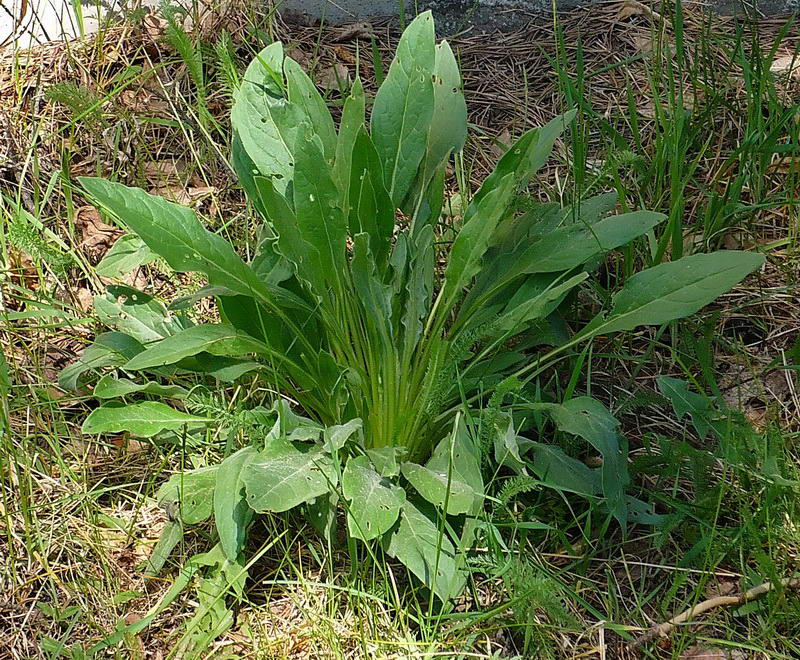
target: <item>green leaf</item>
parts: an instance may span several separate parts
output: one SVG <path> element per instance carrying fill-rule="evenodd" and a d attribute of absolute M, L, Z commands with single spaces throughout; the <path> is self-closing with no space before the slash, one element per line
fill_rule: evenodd
<path fill-rule="evenodd" d="M 205 273 L 211 285 L 223 286 L 242 295 L 271 300 L 272 296 L 258 276 L 239 257 L 228 242 L 221 237 L 205 229 L 191 209 L 149 194 L 138 188 L 131 188 L 102 179 L 82 177 L 79 182 L 95 200 L 118 217 L 144 241 L 152 251 L 160 255 L 176 272 L 198 272 Z"/>
<path fill-rule="evenodd" d="M 137 236 L 129 234 L 119 238 L 95 268 L 96 274 L 102 277 L 117 278 L 132 271 L 141 266 L 151 263 L 157 259 L 158 255 L 149 249 L 142 239 Z"/>
<path fill-rule="evenodd" d="M 341 425 L 335 425 L 326 427 L 323 433 L 323 445 L 327 451 L 331 452 L 341 450 L 352 436 L 358 434 L 361 436 L 363 429 L 363 424 L 361 419 L 355 418 Z"/>
<path fill-rule="evenodd" d="M 408 193 L 427 148 L 428 132 L 434 109 L 434 94 L 432 78 L 435 65 L 435 38 L 432 14 L 428 11 L 417 16 L 405 30 L 398 44 L 396 54 L 388 73 L 375 98 L 371 118 L 371 133 L 377 150 L 384 165 L 384 177 L 386 188 L 395 206 L 400 206 Z"/>
<path fill-rule="evenodd" d="M 398 486 L 379 474 L 373 469 L 367 456 L 360 456 L 349 459 L 342 475 L 342 488 L 344 496 L 349 500 L 348 515 L 348 525 L 351 536 L 366 541 L 380 536 L 392 528 L 399 515 L 400 509 L 405 499 L 405 492 Z"/>
<path fill-rule="evenodd" d="M 658 325 L 691 315 L 727 291 L 749 274 L 761 267 L 765 259 L 759 254 L 736 251 L 720 251 L 712 253 L 687 256 L 676 261 L 658 265 L 633 275 L 614 298 L 612 311 L 606 320 L 598 318 L 589 325 L 584 332 L 595 334 L 628 330 L 644 324 Z"/>
<path fill-rule="evenodd" d="M 408 500 L 403 504 L 399 527 L 392 535 L 387 550 L 388 554 L 401 562 L 426 586 L 431 589 L 444 603 L 460 593 L 464 585 L 465 577 L 457 568 L 455 548 L 449 538 L 437 528 L 436 524 Z"/>
<path fill-rule="evenodd" d="M 216 481 L 216 475 L 218 468 L 213 466 L 176 474 L 159 488 L 156 496 L 160 506 L 170 511 L 174 511 L 185 524 L 197 524 L 206 520 L 211 516 L 213 508 L 213 500 Z"/>
<path fill-rule="evenodd" d="M 107 325 L 132 336 L 144 344 L 150 343 L 179 332 L 192 324 L 185 316 L 172 313 L 158 300 L 129 287 L 110 287 L 105 296 L 95 296 L 94 301 L 95 311 L 102 322 Z"/>
<path fill-rule="evenodd" d="M 242 550 L 245 542 L 246 528 L 252 517 L 251 509 L 247 504 L 242 476 L 244 468 L 257 454 L 255 447 L 246 447 L 222 460 L 217 471 L 213 500 L 215 524 L 223 551 L 228 559 L 236 561 Z"/>
<path fill-rule="evenodd" d="M 471 511 L 478 494 L 466 483 L 460 479 L 458 473 L 453 469 L 449 474 L 446 468 L 436 470 L 410 462 L 406 462 L 401 465 L 401 473 L 411 484 L 424 499 L 441 509 L 447 505 L 446 513 L 450 515 L 458 515 Z"/>
<path fill-rule="evenodd" d="M 367 449 L 366 452 L 377 472 L 384 477 L 392 477 L 400 474 L 399 462 L 405 456 L 406 452 L 405 447 L 380 447 L 382 448 Z"/>
<path fill-rule="evenodd" d="M 347 233 L 346 220 L 340 206 L 339 191 L 331 176 L 330 169 L 326 164 L 316 136 L 310 135 L 298 141 L 295 157 L 295 174 L 293 192 L 294 206 L 298 228 L 304 240 L 316 250 L 320 258 L 319 269 L 327 281 L 335 284 L 339 283 L 344 269 Z"/>
<path fill-rule="evenodd" d="M 332 117 L 324 100 L 311 80 L 298 63 L 289 57 L 285 57 L 283 70 L 286 77 L 287 89 L 289 101 L 302 108 L 312 127 L 311 133 L 321 140 L 325 161 L 332 164 L 336 148 L 337 138 Z"/>
<path fill-rule="evenodd" d="M 143 569 L 146 576 L 153 577 L 160 573 L 173 550 L 180 543 L 183 538 L 183 528 L 180 522 L 176 520 L 168 520 L 160 534 L 156 546 L 150 556 L 144 563 Z"/>
<path fill-rule="evenodd" d="M 583 463 L 565 454 L 562 450 L 555 446 L 531 441 L 531 460 L 529 464 L 534 473 L 549 487 L 570 492 L 593 499 L 602 491 L 599 474 L 589 468 Z"/>
<path fill-rule="evenodd" d="M 681 420 L 686 414 L 690 416 L 692 423 L 700 438 L 704 439 L 712 429 L 717 431 L 716 420 L 717 413 L 708 397 L 689 390 L 689 384 L 682 380 L 665 376 L 658 376 L 656 379 L 659 389 L 663 395 L 669 399 L 676 415 Z"/>
<path fill-rule="evenodd" d="M 163 385 L 150 381 L 143 383 L 138 383 L 126 378 L 116 378 L 108 373 L 98 381 L 93 390 L 93 395 L 100 399 L 108 399 L 121 397 L 136 393 L 150 394 L 170 398 L 184 398 L 189 394 L 186 389 L 177 385 Z"/>
<path fill-rule="evenodd" d="M 590 397 L 578 397 L 548 409 L 550 415 L 560 430 L 577 436 L 589 443 L 602 455 L 603 461 L 600 471 L 602 491 L 608 508 L 624 528 L 627 519 L 627 509 L 625 497 L 625 491 L 629 482 L 627 459 L 627 444 L 618 432 L 619 423 L 600 402 Z"/>
<path fill-rule="evenodd" d="M 336 472 L 330 458 L 318 452 L 312 451 L 302 452 L 290 444 L 277 441 L 256 456 L 245 466 L 242 476 L 246 491 L 248 505 L 256 512 L 283 512 L 328 493 L 337 483 Z"/>
<path fill-rule="evenodd" d="M 136 436 L 143 437 L 151 437 L 165 430 L 177 431 L 188 425 L 212 423 L 212 419 L 191 415 L 174 409 L 161 402 L 149 401 L 125 405 L 105 405 L 95 409 L 85 420 L 82 426 L 82 432 L 86 434 L 103 434 L 129 432 Z"/>
<path fill-rule="evenodd" d="M 62 370 L 58 378 L 59 387 L 66 390 L 76 390 L 80 376 L 87 371 L 108 366 L 120 366 L 145 349 L 141 343 L 131 336 L 121 332 L 108 332 L 98 335 L 93 343 L 86 348 L 79 359 Z"/>
<path fill-rule="evenodd" d="M 177 334 L 161 340 L 137 355 L 124 365 L 124 370 L 139 370 L 176 363 L 185 358 L 205 352 L 217 356 L 239 356 L 251 353 L 269 353 L 268 347 L 248 334 L 240 331 L 227 324 L 204 324 L 188 328 Z"/>
<path fill-rule="evenodd" d="M 427 147 L 423 169 L 428 178 L 444 163 L 451 154 L 462 151 L 467 135 L 467 109 L 462 90 L 462 83 L 457 61 L 447 41 L 442 41 L 436 48 L 433 80 L 434 96 L 434 109 L 427 140 Z"/>
<path fill-rule="evenodd" d="M 342 201 L 342 208 L 349 212 L 349 191 L 351 184 L 351 171 L 352 157 L 357 136 L 365 129 L 365 97 L 362 82 L 357 78 L 344 102 L 337 140 L 333 170 L 333 178 L 340 190 Z"/>
<path fill-rule="evenodd" d="M 279 42 L 275 42 L 264 49 L 256 56 L 246 70 L 241 84 L 235 95 L 234 105 L 231 114 L 232 126 L 247 154 L 261 175 L 268 178 L 274 177 L 276 189 L 285 195 L 289 182 L 293 179 L 294 163 L 293 149 L 298 137 L 308 132 L 310 128 L 308 118 L 301 107 L 285 98 L 285 85 L 283 76 L 284 60 L 283 45 Z"/>

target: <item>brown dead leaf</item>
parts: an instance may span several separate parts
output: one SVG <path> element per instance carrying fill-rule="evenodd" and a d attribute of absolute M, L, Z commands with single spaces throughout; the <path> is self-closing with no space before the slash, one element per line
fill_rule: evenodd
<path fill-rule="evenodd" d="M 153 94 L 144 88 L 133 90 L 123 90 L 118 97 L 122 105 L 130 111 L 138 116 L 147 117 L 170 118 L 174 116 L 169 102 Z"/>
<path fill-rule="evenodd" d="M 623 0 L 620 5 L 616 16 L 617 20 L 623 20 L 635 16 L 642 16 L 659 21 L 661 20 L 661 15 L 643 3 L 636 0 Z"/>
<path fill-rule="evenodd" d="M 680 656 L 680 660 L 743 660 L 746 656 L 738 650 L 728 651 L 721 649 L 711 648 L 693 647 L 684 651 Z"/>
<path fill-rule="evenodd" d="M 728 596 L 739 592 L 739 586 L 735 581 L 729 580 L 710 581 L 706 586 L 704 592 L 706 598 L 715 598 L 721 596 Z"/>
<path fill-rule="evenodd" d="M 349 69 L 343 64 L 337 62 L 332 66 L 322 70 L 319 76 L 318 81 L 319 86 L 328 91 L 337 91 L 345 89 L 350 85 L 351 79 Z"/>
<path fill-rule="evenodd" d="M 151 193 L 156 194 L 176 203 L 189 206 L 196 205 L 215 193 L 219 190 L 215 186 L 186 187 L 179 185 L 155 188 Z"/>
<path fill-rule="evenodd" d="M 508 127 L 505 127 L 493 142 L 491 148 L 493 155 L 498 158 L 502 157 L 513 142 L 511 133 Z"/>
<path fill-rule="evenodd" d="M 778 75 L 782 75 L 791 78 L 800 80 L 800 54 L 796 53 L 792 53 L 774 59 L 770 67 L 770 71 Z"/>
<path fill-rule="evenodd" d="M 166 20 L 153 11 L 151 11 L 143 18 L 141 25 L 146 36 L 152 41 L 159 41 L 163 34 L 165 28 L 167 24 Z"/>
<path fill-rule="evenodd" d="M 334 46 L 333 51 L 337 58 L 341 60 L 346 63 L 354 65 L 358 63 L 358 59 L 351 53 L 347 49 L 342 46 Z"/>
<path fill-rule="evenodd" d="M 187 180 L 187 165 L 185 159 L 175 158 L 165 158 L 154 161 L 146 161 L 141 166 L 141 170 L 142 176 L 148 180 L 153 186 L 160 187 L 166 187 L 172 185 L 178 185 Z"/>
<path fill-rule="evenodd" d="M 367 22 L 359 22 L 343 26 L 338 29 L 333 41 L 340 42 L 349 41 L 363 38 L 368 39 L 376 38 L 372 25 Z"/>
<path fill-rule="evenodd" d="M 310 69 L 311 59 L 309 55 L 299 48 L 295 47 L 288 51 L 287 55 L 293 60 L 298 63 L 303 70 L 307 73 Z"/>
<path fill-rule="evenodd" d="M 632 38 L 633 44 L 637 51 L 644 54 L 653 52 L 655 50 L 654 41 L 651 34 L 641 33 L 639 34 L 635 34 Z"/>
<path fill-rule="evenodd" d="M 121 230 L 103 222 L 97 209 L 90 205 L 77 208 L 75 215 L 74 222 L 81 238 L 80 247 L 92 264 L 97 264 L 122 234 Z"/>

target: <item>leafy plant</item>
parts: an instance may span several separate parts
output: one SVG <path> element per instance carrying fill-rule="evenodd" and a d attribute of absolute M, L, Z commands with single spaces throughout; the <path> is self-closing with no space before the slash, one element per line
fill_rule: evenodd
<path fill-rule="evenodd" d="M 609 216 L 617 201 L 606 193 L 565 208 L 553 203 L 532 204 L 520 215 L 516 199 L 576 114 L 571 111 L 525 134 L 510 147 L 475 195 L 462 188 L 464 216 L 440 230 L 448 163 L 465 146 L 467 119 L 458 66 L 448 43 L 435 44 L 432 16 L 424 12 L 408 26 L 366 121 L 367 98 L 358 79 L 345 100 L 338 129 L 312 81 L 276 42 L 259 53 L 245 72 L 232 109 L 232 161 L 246 194 L 263 221 L 256 255 L 246 262 L 228 241 L 205 228 L 193 211 L 137 189 L 100 179 L 81 179 L 85 191 L 142 241 L 125 263 L 156 254 L 176 271 L 202 273 L 209 285 L 189 299 L 175 301 L 169 308 L 146 294 L 118 286 L 96 301 L 109 327 L 61 379 L 74 387 L 84 371 L 111 368 L 94 390 L 105 401 L 83 423 L 86 433 L 130 433 L 163 439 L 181 428 L 185 440 L 216 424 L 229 438 L 223 462 L 174 476 L 160 491 L 160 499 L 187 525 L 213 518 L 220 544 L 186 569 L 207 566 L 214 594 L 201 628 L 208 633 L 231 619 L 217 607 L 229 590 L 240 591 L 247 529 L 255 514 L 302 509 L 314 526 L 330 536 L 340 503 L 346 512 L 349 543 L 360 540 L 400 561 L 444 603 L 459 593 L 466 582 L 464 555 L 480 530 L 485 493 L 484 471 L 489 462 L 523 476 L 532 473 L 545 485 L 606 502 L 607 510 L 623 523 L 632 518 L 624 446 L 613 417 L 600 403 L 584 396 L 559 404 L 503 404 L 506 394 L 517 391 L 571 348 L 596 336 L 670 321 L 695 312 L 762 264 L 761 255 L 737 252 L 697 255 L 651 268 L 629 278 L 610 307 L 570 337 L 559 318 L 559 306 L 584 282 L 601 255 L 651 231 L 665 216 L 646 211 Z M 172 381 L 191 375 L 226 383 L 248 376 L 278 393 L 247 411 L 249 430 L 196 408 L 197 397 Z M 561 431 L 582 438 L 603 455 L 603 467 L 594 471 L 549 443 L 520 437 L 512 414 L 527 406 L 530 414 L 547 414 Z M 187 311 L 193 299 L 214 296 L 222 320 L 212 323 L 193 319 Z"/>

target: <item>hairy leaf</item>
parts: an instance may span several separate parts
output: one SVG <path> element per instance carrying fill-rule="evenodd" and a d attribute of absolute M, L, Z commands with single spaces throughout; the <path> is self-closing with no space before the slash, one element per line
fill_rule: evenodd
<path fill-rule="evenodd" d="M 352 536 L 366 541 L 382 535 L 392 527 L 397 519 L 405 498 L 405 492 L 398 486 L 376 472 L 373 468 L 367 456 L 359 456 L 349 459 L 342 476 L 342 492 L 349 502 L 348 513 L 348 528 Z"/>
<path fill-rule="evenodd" d="M 228 559 L 236 561 L 243 548 L 246 528 L 252 518 L 252 512 L 246 500 L 242 475 L 245 467 L 257 454 L 255 447 L 246 447 L 222 460 L 217 471 L 213 499 L 215 524 L 223 551 Z"/>
<path fill-rule="evenodd" d="M 125 405 L 105 405 L 95 409 L 84 421 L 81 431 L 86 434 L 102 434 L 128 432 L 140 437 L 151 437 L 165 430 L 177 431 L 188 425 L 204 424 L 214 422 L 209 418 L 196 416 L 176 410 L 161 402 L 147 401 Z"/>

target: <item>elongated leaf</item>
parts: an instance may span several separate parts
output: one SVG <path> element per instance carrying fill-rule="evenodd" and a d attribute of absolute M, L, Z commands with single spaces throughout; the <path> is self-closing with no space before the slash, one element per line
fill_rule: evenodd
<path fill-rule="evenodd" d="M 269 300 L 273 299 L 265 285 L 234 251 L 230 244 L 221 237 L 205 229 L 192 210 L 159 197 L 151 195 L 138 188 L 131 188 L 99 178 L 81 178 L 80 182 L 92 197 L 118 217 L 137 234 L 141 237 L 151 250 L 163 257 L 172 268 L 179 272 L 198 272 L 205 273 L 211 285 L 220 285 L 242 295 L 258 297 Z"/>
<path fill-rule="evenodd" d="M 427 140 L 427 149 L 422 170 L 429 179 L 436 169 L 442 165 L 451 154 L 462 151 L 467 135 L 467 109 L 461 87 L 462 83 L 457 61 L 447 41 L 442 41 L 436 48 L 433 80 L 434 94 L 434 109 Z"/>
<path fill-rule="evenodd" d="M 176 546 L 180 543 L 183 538 L 183 528 L 181 522 L 174 520 L 168 520 L 160 534 L 159 539 L 154 549 L 149 558 L 145 561 L 143 569 L 146 576 L 151 577 L 157 576 L 161 571 L 170 555 Z"/>
<path fill-rule="evenodd" d="M 274 42 L 261 51 L 248 67 L 236 95 L 231 115 L 232 125 L 244 149 L 260 174 L 265 177 L 275 177 L 275 188 L 284 195 L 293 176 L 294 164 L 293 149 L 299 136 L 310 131 L 309 121 L 301 106 L 290 102 L 285 96 L 286 92 L 283 71 L 284 54 L 282 43 Z"/>
<path fill-rule="evenodd" d="M 627 520 L 627 510 L 625 498 L 625 491 L 629 482 L 627 462 L 627 444 L 618 432 L 619 423 L 599 401 L 590 397 L 578 397 L 549 409 L 550 415 L 560 430 L 578 436 L 590 444 L 602 455 L 603 463 L 600 470 L 602 490 L 609 510 L 624 527 Z"/>
<path fill-rule="evenodd" d="M 82 432 L 86 434 L 103 434 L 127 432 L 140 437 L 151 437 L 165 430 L 177 431 L 188 425 L 206 424 L 215 421 L 209 418 L 196 416 L 176 410 L 160 402 L 149 401 L 125 405 L 105 405 L 95 409 L 85 420 L 82 426 Z"/>
<path fill-rule="evenodd" d="M 302 108 L 312 128 L 311 132 L 320 140 L 323 148 L 322 152 L 326 162 L 332 166 L 335 153 L 337 138 L 332 117 L 325 102 L 314 84 L 298 63 L 289 57 L 285 57 L 283 70 L 286 77 L 287 89 L 289 101 Z"/>
<path fill-rule="evenodd" d="M 247 526 L 252 516 L 252 512 L 246 500 L 242 475 L 246 464 L 257 455 L 255 447 L 246 447 L 222 460 L 217 471 L 213 497 L 214 519 L 222 548 L 227 558 L 236 562 L 243 548 Z"/>
<path fill-rule="evenodd" d="M 364 233 L 356 234 L 353 241 L 353 256 L 351 264 L 352 281 L 361 304 L 364 315 L 364 320 L 376 337 L 380 338 L 386 348 L 390 346 L 393 329 L 391 322 L 390 289 L 379 278 L 374 258 L 369 246 L 369 236 Z"/>
<path fill-rule="evenodd" d="M 465 577 L 457 568 L 455 548 L 446 534 L 440 534 L 436 524 L 418 508 L 408 500 L 403 504 L 399 527 L 392 535 L 387 550 L 388 554 L 401 562 L 426 586 L 432 590 L 442 601 L 447 601 L 457 595 L 463 588 Z"/>
<path fill-rule="evenodd" d="M 383 164 L 386 187 L 395 206 L 399 206 L 406 196 L 427 149 L 428 131 L 433 114 L 434 96 L 432 77 L 435 65 L 435 39 L 432 15 L 427 11 L 415 18 L 405 30 L 398 45 L 396 54 L 388 73 L 375 98 L 371 119 L 371 133 Z"/>
<path fill-rule="evenodd" d="M 332 453 L 345 447 L 346 443 L 356 434 L 363 441 L 363 424 L 361 419 L 356 418 L 348 421 L 345 424 L 329 426 L 324 429 L 323 436 L 323 445 L 327 451 Z"/>
<path fill-rule="evenodd" d="M 352 158 L 356 138 L 365 126 L 365 97 L 362 83 L 360 79 L 356 78 L 347 97 L 344 102 L 337 140 L 333 172 L 333 178 L 340 190 L 342 202 L 342 208 L 349 214 L 349 192 L 351 184 L 350 178 Z"/>
<path fill-rule="evenodd" d="M 158 255 L 149 249 L 142 239 L 137 236 L 128 234 L 119 238 L 95 268 L 96 274 L 102 277 L 115 278 L 130 272 L 143 265 L 151 263 L 157 259 Z"/>
<path fill-rule="evenodd" d="M 400 470 L 399 463 L 406 454 L 405 448 L 401 447 L 380 447 L 382 448 L 367 449 L 366 452 L 377 472 L 384 477 L 392 477 L 400 474 Z"/>
<path fill-rule="evenodd" d="M 613 309 L 606 320 L 596 319 L 586 330 L 593 333 L 630 330 L 642 324 L 661 324 L 693 314 L 728 290 L 764 263 L 764 257 L 759 254 L 735 251 L 721 251 L 708 254 L 697 254 L 647 269 L 631 277 L 614 299 Z"/>
<path fill-rule="evenodd" d="M 321 260 L 319 268 L 327 281 L 337 285 L 340 281 L 344 267 L 347 232 L 346 221 L 340 207 L 339 190 L 331 177 L 330 169 L 326 164 L 316 136 L 310 136 L 298 142 L 295 155 L 295 173 L 293 195 L 298 228 L 305 241 L 317 250 Z"/>
<path fill-rule="evenodd" d="M 160 487 L 156 496 L 160 507 L 174 510 L 185 524 L 197 524 L 209 518 L 212 514 L 216 475 L 218 468 L 214 466 L 181 473 L 174 475 Z"/>
<path fill-rule="evenodd" d="M 60 387 L 67 390 L 73 390 L 77 388 L 79 378 L 84 372 L 107 366 L 120 366 L 145 349 L 139 341 L 127 334 L 120 332 L 107 332 L 97 336 L 93 344 L 89 345 L 78 360 L 63 369 L 59 375 L 58 382 Z"/>
<path fill-rule="evenodd" d="M 348 513 L 348 525 L 351 535 L 366 541 L 380 536 L 392 528 L 399 515 L 400 509 L 406 499 L 404 490 L 383 477 L 374 470 L 366 456 L 359 456 L 349 459 L 342 476 L 342 491 L 349 502 Z"/>
<path fill-rule="evenodd" d="M 138 383 L 126 378 L 116 378 L 110 375 L 105 375 L 96 384 L 93 391 L 94 396 L 101 399 L 108 399 L 121 397 L 136 393 L 149 394 L 171 398 L 184 398 L 189 394 L 186 389 L 177 385 L 163 385 L 150 381 L 143 383 Z"/>
<path fill-rule="evenodd" d="M 586 497 L 592 498 L 602 492 L 602 488 L 599 474 L 589 468 L 583 463 L 567 455 L 558 447 L 532 441 L 530 450 L 531 458 L 530 467 L 543 482 L 550 487 L 574 493 Z"/>
<path fill-rule="evenodd" d="M 336 472 L 330 459 L 322 453 L 311 451 L 301 452 L 289 443 L 276 443 L 250 460 L 243 470 L 242 479 L 245 485 L 248 505 L 256 512 L 284 512 L 327 493 L 336 485 L 337 479 Z"/>
<path fill-rule="evenodd" d="M 406 300 L 401 319 L 403 327 L 403 357 L 407 360 L 412 356 L 423 330 L 424 320 L 427 316 L 430 307 L 434 284 L 433 279 L 435 271 L 434 258 L 434 236 L 432 227 L 428 225 L 419 230 L 416 239 L 416 244 L 406 286 Z"/>
<path fill-rule="evenodd" d="M 410 462 L 404 462 L 401 467 L 401 473 L 425 500 L 442 509 L 447 506 L 446 512 L 450 515 L 457 515 L 471 511 L 478 495 L 468 484 L 461 480 L 460 476 L 456 471 L 436 470 Z"/>
<path fill-rule="evenodd" d="M 226 324 L 205 324 L 191 327 L 158 342 L 133 358 L 124 365 L 125 370 L 138 370 L 177 363 L 184 358 L 205 352 L 217 356 L 239 356 L 251 353 L 269 353 L 268 347 L 248 334 Z"/>

